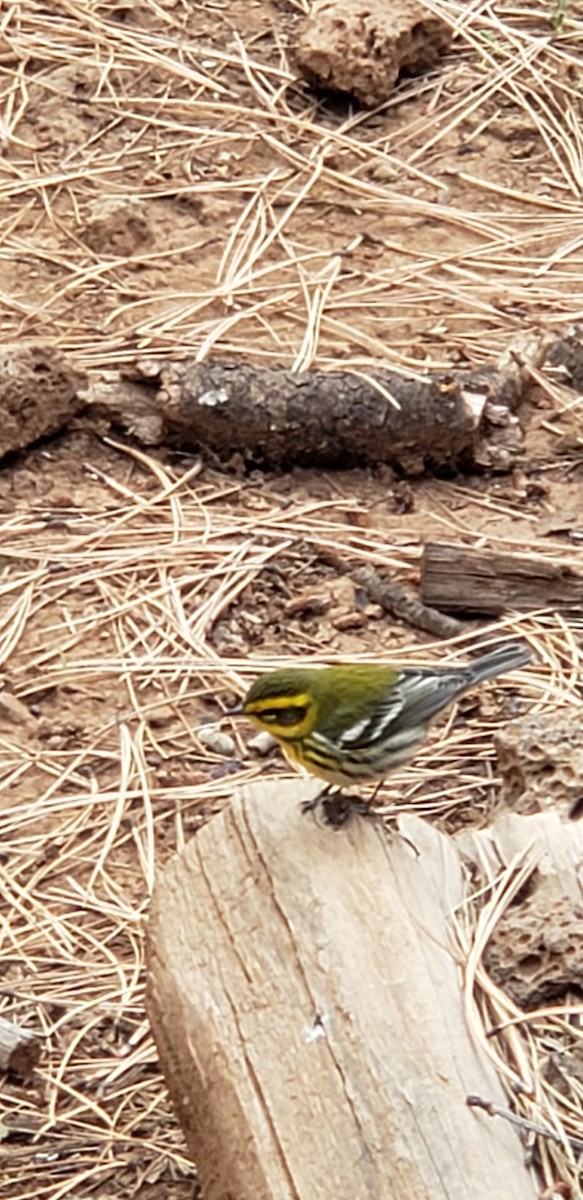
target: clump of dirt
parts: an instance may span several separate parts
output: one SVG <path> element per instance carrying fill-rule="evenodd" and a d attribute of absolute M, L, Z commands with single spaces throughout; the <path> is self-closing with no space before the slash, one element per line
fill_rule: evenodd
<path fill-rule="evenodd" d="M 45 345 L 3 345 L 0 351 L 0 458 L 11 452 L 17 451 L 44 437 L 53 434 L 65 426 L 84 405 L 82 391 L 84 376 L 56 350 Z"/>
<path fill-rule="evenodd" d="M 99 197 L 90 203 L 84 225 L 80 233 L 89 247 L 97 253 L 106 256 L 115 255 L 129 257 L 139 250 L 147 249 L 154 242 L 154 234 L 148 208 L 137 200 L 120 197 Z"/>
<path fill-rule="evenodd" d="M 309 79 L 322 87 L 348 93 L 368 107 L 376 107 L 388 99 L 400 74 L 405 71 L 415 74 L 432 67 L 450 47 L 452 38 L 451 29 L 439 15 L 431 12 L 416 0 L 393 0 L 389 6 L 381 0 L 317 0 L 312 5 L 298 41 L 296 56 L 298 63 Z"/>

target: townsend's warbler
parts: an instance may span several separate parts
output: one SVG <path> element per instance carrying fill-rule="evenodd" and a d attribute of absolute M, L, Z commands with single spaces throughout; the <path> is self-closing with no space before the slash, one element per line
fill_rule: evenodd
<path fill-rule="evenodd" d="M 292 763 L 332 785 L 342 787 L 382 780 L 392 769 L 412 757 L 434 717 L 476 684 L 524 665 L 532 659 L 530 652 L 524 644 L 509 643 L 477 659 L 468 666 L 443 668 L 356 664 L 309 668 L 286 668 L 261 675 L 253 684 L 242 701 L 232 712 L 246 714 L 260 729 L 269 731 L 278 741 L 286 756 Z"/>

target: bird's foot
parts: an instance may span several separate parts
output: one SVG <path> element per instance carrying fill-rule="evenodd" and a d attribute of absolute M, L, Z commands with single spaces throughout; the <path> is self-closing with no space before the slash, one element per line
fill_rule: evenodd
<path fill-rule="evenodd" d="M 371 811 L 369 804 L 358 796 L 340 792 L 322 800 L 322 811 L 325 824 L 336 829 L 341 828 L 356 814 L 366 816 L 374 815 Z"/>
<path fill-rule="evenodd" d="M 332 784 L 323 789 L 311 800 L 302 802 L 302 812 L 314 811 L 321 807 L 324 823 L 329 826 L 336 829 L 343 827 L 349 820 L 353 814 L 358 814 L 368 816 L 374 815 L 368 802 L 364 800 L 358 795 L 344 793 L 341 789 L 337 789 Z"/>

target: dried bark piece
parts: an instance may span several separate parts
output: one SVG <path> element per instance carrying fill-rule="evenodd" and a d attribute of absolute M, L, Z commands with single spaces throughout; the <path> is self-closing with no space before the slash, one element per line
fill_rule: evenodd
<path fill-rule="evenodd" d="M 93 378 L 88 394 L 94 421 L 124 428 L 149 444 L 167 443 L 204 451 L 242 469 L 253 464 L 272 468 L 297 464 L 345 468 L 357 465 L 391 463 L 410 475 L 420 475 L 426 468 L 458 463 L 507 470 L 522 451 L 522 433 L 516 411 L 532 384 L 530 365 L 541 366 L 548 348 L 548 338 L 529 333 L 513 339 L 499 361 L 476 370 L 407 377 L 385 368 L 369 378 L 349 370 L 295 373 L 284 369 L 265 369 L 248 363 L 138 360 L 130 380 L 110 373 Z"/>
<path fill-rule="evenodd" d="M 40 1057 L 41 1051 L 41 1044 L 38 1035 L 0 1017 L 0 1071 L 10 1071 L 25 1080 L 29 1079 Z"/>
<path fill-rule="evenodd" d="M 367 107 L 375 107 L 388 99 L 401 72 L 420 73 L 430 68 L 449 49 L 452 34 L 445 21 L 413 0 L 349 0 L 315 0 L 299 40 L 296 55 L 298 63 L 309 79 L 326 88 L 349 93 Z"/>
<path fill-rule="evenodd" d="M 140 361 L 132 381 L 101 377 L 91 383 L 90 396 L 94 418 L 122 427 L 151 444 L 166 442 L 207 450 L 224 461 L 236 455 L 247 465 L 281 466 L 297 463 L 343 467 L 365 463 L 391 462 L 412 476 L 423 472 L 427 464 L 455 463 L 462 457 L 474 462 L 476 447 L 489 437 L 482 417 L 488 394 L 497 386 L 494 377 L 477 393 L 451 375 L 409 379 L 387 370 L 375 374 L 376 385 L 349 371 L 294 373 L 284 370 L 258 368 L 246 363 L 156 363 Z M 392 404 L 383 391 L 397 402 Z"/>
<path fill-rule="evenodd" d="M 386 370 L 375 375 L 379 385 L 397 401 L 393 405 L 379 389 L 352 372 L 302 373 L 256 368 L 248 364 L 180 363 L 161 369 L 159 402 L 167 427 L 181 432 L 182 438 L 210 447 L 222 457 L 238 451 L 250 462 L 284 463 L 305 462 L 348 465 L 359 462 L 398 461 L 413 473 L 423 471 L 426 459 L 435 461 L 453 458 L 473 441 L 478 422 L 473 404 L 467 403 L 460 385 L 450 376 L 411 380 Z"/>

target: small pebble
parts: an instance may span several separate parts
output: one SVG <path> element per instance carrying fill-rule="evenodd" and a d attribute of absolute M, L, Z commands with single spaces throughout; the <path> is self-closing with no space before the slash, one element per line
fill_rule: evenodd
<path fill-rule="evenodd" d="M 231 757 L 235 754 L 236 746 L 234 739 L 229 735 L 223 732 L 213 725 L 208 725 L 202 727 L 197 730 L 196 735 L 199 742 L 214 752 L 224 757 Z"/>
<path fill-rule="evenodd" d="M 264 730 L 249 740 L 248 745 L 249 749 L 253 750 L 258 754 L 263 757 L 267 756 L 277 745 L 277 740 L 269 733 Z"/>
<path fill-rule="evenodd" d="M 365 612 L 353 611 L 344 614 L 336 618 L 332 622 L 333 627 L 340 631 L 347 631 L 364 627 L 367 623 L 367 618 Z"/>
<path fill-rule="evenodd" d="M 34 727 L 36 723 L 29 707 L 7 689 L 0 690 L 0 716 L 5 716 L 9 721 L 30 727 Z"/>
<path fill-rule="evenodd" d="M 149 717 L 149 723 L 152 728 L 163 728 L 171 724 L 176 721 L 176 713 L 171 705 L 160 704 L 151 713 Z"/>

